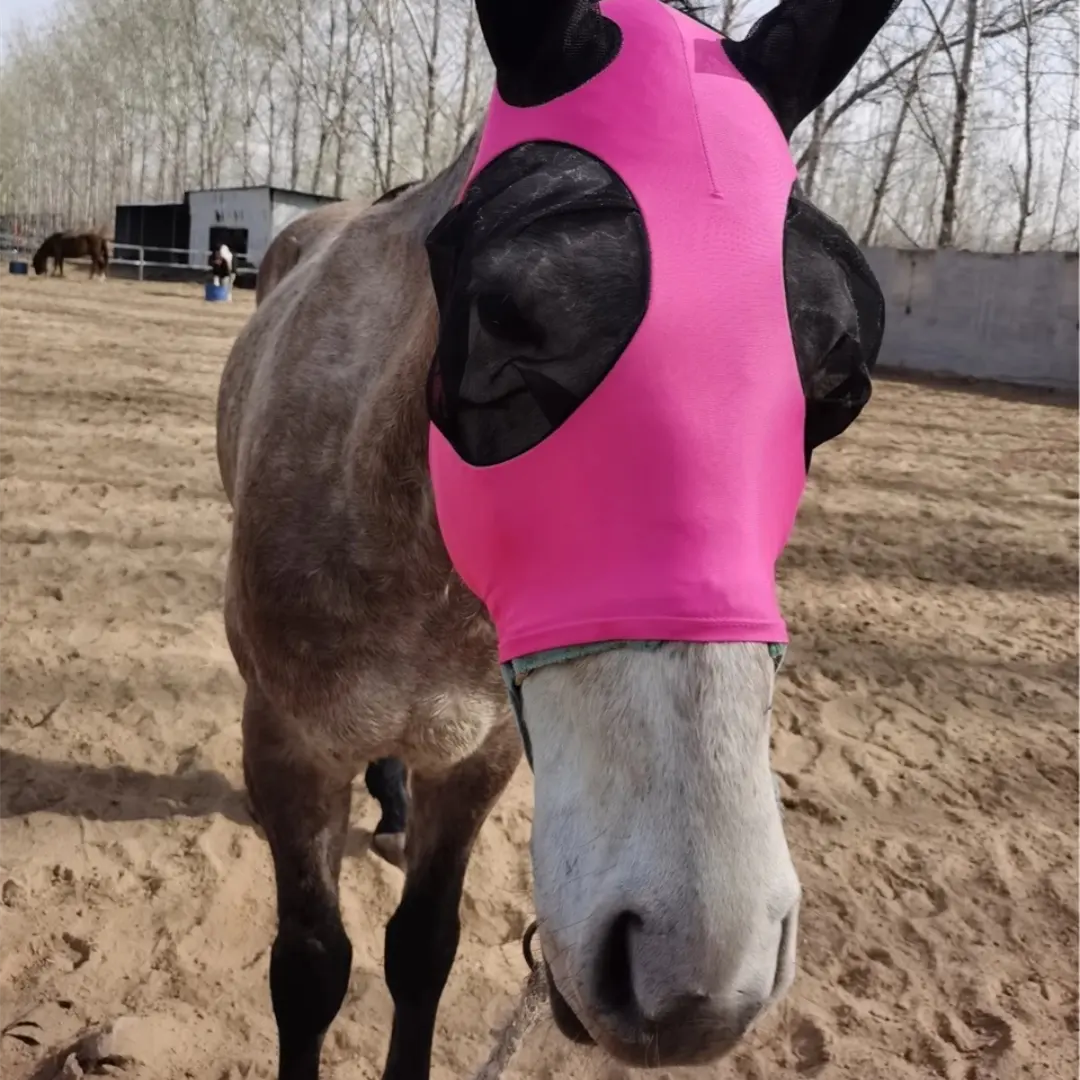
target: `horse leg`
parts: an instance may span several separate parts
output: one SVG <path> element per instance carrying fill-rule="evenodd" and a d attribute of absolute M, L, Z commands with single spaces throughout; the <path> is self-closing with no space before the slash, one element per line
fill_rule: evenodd
<path fill-rule="evenodd" d="M 270 958 L 270 990 L 279 1036 L 278 1080 L 318 1080 L 320 1053 L 324 1035 L 344 1000 L 350 976 L 352 951 L 339 911 L 338 880 L 348 827 L 352 776 L 346 770 L 309 757 L 258 690 L 249 688 L 245 699 L 243 721 L 245 780 L 256 816 L 270 844 L 277 887 L 278 928 Z"/>
<path fill-rule="evenodd" d="M 405 842 L 408 802 L 406 787 L 407 773 L 403 764 L 395 758 L 383 758 L 369 764 L 365 774 L 365 783 L 368 791 L 380 804 L 381 816 L 374 833 L 372 843 L 374 850 L 390 863 L 404 869 Z"/>
<path fill-rule="evenodd" d="M 466 867 L 479 829 L 516 768 L 522 752 L 518 734 L 510 722 L 497 726 L 475 754 L 439 777 L 412 776 L 412 813 L 407 835 L 407 874 L 402 899 L 386 930 L 384 966 L 386 981 L 395 1005 L 391 1039 L 383 1080 L 429 1080 L 432 1045 L 438 1004 L 456 954 L 460 934 L 459 907 Z"/>

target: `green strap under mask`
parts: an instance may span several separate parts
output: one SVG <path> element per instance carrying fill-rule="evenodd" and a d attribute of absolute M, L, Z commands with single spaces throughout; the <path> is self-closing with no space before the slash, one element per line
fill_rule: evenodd
<path fill-rule="evenodd" d="M 543 667 L 617 649 L 625 649 L 644 652 L 655 652 L 668 642 L 660 641 L 636 641 L 622 640 L 563 647 L 532 653 L 502 664 L 502 673 L 528 762 L 532 768 L 532 747 L 523 714 L 523 699 L 521 687 L 527 675 Z M 769 643 L 768 650 L 776 671 L 780 670 L 786 651 L 786 645 L 781 643 Z"/>

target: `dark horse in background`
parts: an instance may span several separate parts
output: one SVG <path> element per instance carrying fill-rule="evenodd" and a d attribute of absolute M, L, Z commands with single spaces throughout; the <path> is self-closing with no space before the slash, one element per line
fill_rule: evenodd
<path fill-rule="evenodd" d="M 105 278 L 109 259 L 108 244 L 104 237 L 98 232 L 68 230 L 50 234 L 35 253 L 32 261 L 36 275 L 46 274 L 49 258 L 54 262 L 54 275 L 63 276 L 64 259 L 89 257 L 91 261 L 90 279 Z"/>

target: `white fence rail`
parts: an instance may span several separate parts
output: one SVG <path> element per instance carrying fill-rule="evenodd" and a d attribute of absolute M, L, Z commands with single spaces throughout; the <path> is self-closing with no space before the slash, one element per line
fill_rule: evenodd
<path fill-rule="evenodd" d="M 157 267 L 209 272 L 208 264 L 212 253 L 211 249 L 204 250 L 172 248 L 149 245 L 132 245 L 111 243 L 110 265 L 123 265 L 136 267 L 138 272 L 138 280 L 143 281 L 145 268 L 150 267 Z M 249 265 L 238 265 L 237 260 L 245 257 L 234 255 L 234 269 L 237 274 L 255 274 L 256 268 Z M 148 251 L 156 255 L 187 255 L 186 261 L 151 259 L 145 258 Z M 135 257 L 120 257 L 121 252 L 135 253 Z"/>
<path fill-rule="evenodd" d="M 110 254 L 110 266 L 127 266 L 136 268 L 138 281 L 143 281 L 147 268 L 158 268 L 183 271 L 209 273 L 209 260 L 212 254 L 210 249 L 205 250 L 173 248 L 154 245 L 118 244 L 109 240 Z M 23 236 L 17 237 L 10 234 L 0 234 L 0 250 L 6 259 L 31 257 L 41 243 L 41 239 Z M 245 260 L 244 255 L 234 256 L 234 267 L 237 275 L 254 275 L 258 268 L 244 263 L 237 265 L 237 260 Z M 164 259 L 159 256 L 186 256 L 182 259 Z M 82 263 L 82 259 L 64 261 Z M 148 251 L 154 258 L 147 258 Z"/>

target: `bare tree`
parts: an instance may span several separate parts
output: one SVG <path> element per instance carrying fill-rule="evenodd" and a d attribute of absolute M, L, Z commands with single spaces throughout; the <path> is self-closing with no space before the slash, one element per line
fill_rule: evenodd
<path fill-rule="evenodd" d="M 801 182 L 804 190 L 809 197 L 813 195 L 816 181 L 822 158 L 826 116 L 824 103 L 812 112 L 811 129 L 809 141 L 802 157 L 802 167 L 800 171 Z"/>
<path fill-rule="evenodd" d="M 1074 71 L 1074 75 L 1070 82 L 1070 90 L 1064 142 L 1060 161 L 1047 246 L 1053 247 L 1058 236 L 1058 231 L 1065 201 L 1073 142 L 1078 127 L 1077 92 L 1080 72 Z M 1074 223 L 1072 249 L 1076 250 L 1076 216 L 1074 212 L 1073 217 Z M 1078 55 L 1074 50 L 1073 57 Z"/>
<path fill-rule="evenodd" d="M 460 79 L 460 87 L 457 104 L 454 115 L 454 133 L 453 146 L 455 154 L 466 142 L 466 130 L 470 117 L 471 83 L 473 68 L 473 55 L 476 44 L 476 33 L 477 23 L 474 5 L 470 2 L 467 6 L 462 65 Z"/>
<path fill-rule="evenodd" d="M 955 85 L 955 98 L 949 156 L 946 167 L 944 192 L 938 241 L 938 247 L 951 247 L 954 243 L 958 206 L 958 197 L 965 160 L 978 45 L 981 28 L 982 7 L 984 0 L 966 0 L 966 13 L 960 61 L 956 64 L 952 47 L 946 43 L 946 52 Z"/>
<path fill-rule="evenodd" d="M 719 26 L 720 33 L 726 36 L 730 36 L 735 24 L 739 4 L 739 0 L 723 0 L 721 11 L 721 16 Z"/>
<path fill-rule="evenodd" d="M 869 245 L 875 232 L 899 153 L 904 127 L 919 89 L 923 72 L 938 47 L 942 32 L 939 24 L 903 81 L 896 118 L 892 126 L 880 167 L 879 178 L 874 188 L 871 205 L 866 224 L 860 237 L 860 244 Z M 942 24 L 947 21 L 956 0 L 949 0 L 941 19 Z"/>
<path fill-rule="evenodd" d="M 1018 220 L 1013 246 L 1014 253 L 1021 252 L 1028 223 L 1034 211 L 1032 203 L 1032 181 L 1034 165 L 1032 112 L 1035 87 L 1035 77 L 1033 71 L 1034 41 L 1028 0 L 1015 0 L 1019 5 L 1023 21 L 1022 44 L 1023 65 L 1022 70 L 1023 92 L 1022 104 L 1023 114 L 1023 162 L 1019 170 L 1010 165 L 1010 169 L 1017 192 L 1018 204 Z"/>
<path fill-rule="evenodd" d="M 114 205 L 127 199 L 177 200 L 191 187 L 264 182 L 370 196 L 403 179 L 432 174 L 461 148 L 486 105 L 493 75 L 477 26 L 472 0 L 174 0 L 65 0 L 36 30 L 8 34 L 0 77 L 0 216 L 67 223 L 112 218 Z M 868 243 L 976 245 L 1003 250 L 1075 246 L 1077 207 L 1077 18 L 1074 0 L 903 0 L 900 10 L 844 84 L 796 133 L 794 147 L 803 183 L 820 205 Z M 773 0 L 716 0 L 702 14 L 730 34 L 771 8 Z"/>

